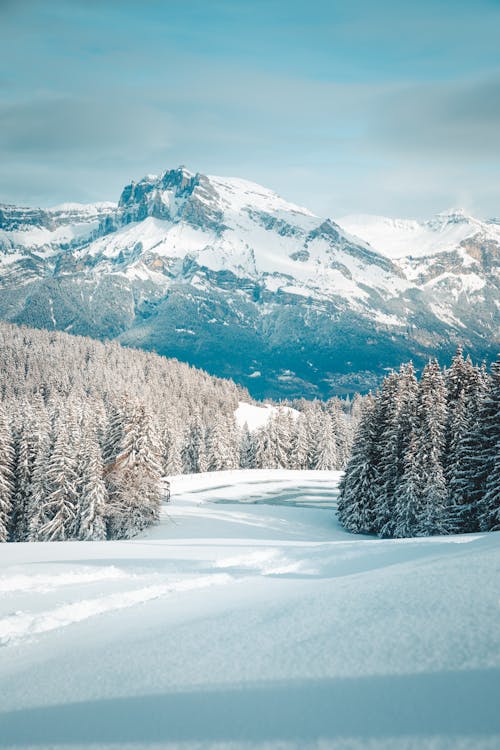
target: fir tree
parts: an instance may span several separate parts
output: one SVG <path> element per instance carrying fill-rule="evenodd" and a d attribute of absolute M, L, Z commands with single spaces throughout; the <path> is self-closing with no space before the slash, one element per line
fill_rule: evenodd
<path fill-rule="evenodd" d="M 480 527 L 483 531 L 498 530 L 498 524 L 500 500 L 498 479 L 499 471 L 498 467 L 500 456 L 500 358 L 492 365 L 488 388 L 485 393 L 480 406 L 477 437 L 477 451 L 478 459 L 476 463 L 477 472 L 476 479 L 476 491 L 475 498 L 478 504 L 478 512 Z"/>
<path fill-rule="evenodd" d="M 106 508 L 108 496 L 106 487 L 103 478 L 103 465 L 101 451 L 96 437 L 88 433 L 83 443 L 84 459 L 82 477 L 79 492 L 78 514 L 76 527 L 78 538 L 85 541 L 90 540 L 106 540 Z"/>
<path fill-rule="evenodd" d="M 419 386 L 417 410 L 418 425 L 416 431 L 416 459 L 422 468 L 422 485 L 420 489 L 422 500 L 414 532 L 414 536 L 449 533 L 454 529 L 455 521 L 453 509 L 449 504 L 443 464 L 447 420 L 446 393 L 443 377 L 437 361 L 430 361 L 424 368 Z"/>
<path fill-rule="evenodd" d="M 106 466 L 105 476 L 108 493 L 108 533 L 111 538 L 127 538 L 135 535 L 148 526 L 158 521 L 161 498 L 160 478 L 161 474 L 159 441 L 152 417 L 142 403 L 126 399 L 122 405 L 122 436 L 114 461 Z"/>
<path fill-rule="evenodd" d="M 76 463 L 70 446 L 67 425 L 59 417 L 54 424 L 54 432 L 53 449 L 47 462 L 46 471 L 47 492 L 42 501 L 43 507 L 42 513 L 44 521 L 37 530 L 36 537 L 38 541 L 62 541 L 72 538 L 75 534 L 75 521 L 77 512 Z"/>
<path fill-rule="evenodd" d="M 306 419 L 302 412 L 295 421 L 291 435 L 290 458 L 290 468 L 298 470 L 303 470 L 308 468 L 309 445 Z"/>
<path fill-rule="evenodd" d="M 378 496 L 377 491 L 379 477 L 376 459 L 376 436 L 377 438 L 375 400 L 370 396 L 364 403 L 360 421 L 353 446 L 353 450 L 340 486 L 338 513 L 339 520 L 347 530 L 356 533 L 371 533 L 374 529 L 374 520 Z"/>
<path fill-rule="evenodd" d="M 244 469 L 251 469 L 256 468 L 256 464 L 257 442 L 254 436 L 250 431 L 247 424 L 245 423 L 241 432 L 240 441 L 240 467 Z"/>
<path fill-rule="evenodd" d="M 315 464 L 315 470 L 332 470 L 337 468 L 337 446 L 333 429 L 332 419 L 328 413 L 324 413 L 319 424 L 320 428 L 317 437 L 317 442 Z"/>
<path fill-rule="evenodd" d="M 206 449 L 207 471 L 217 471 L 237 468 L 239 460 L 235 438 L 235 428 L 234 421 L 218 417 L 208 430 L 206 444 Z"/>
<path fill-rule="evenodd" d="M 9 539 L 9 534 L 12 522 L 14 493 L 14 477 L 13 473 L 14 465 L 14 455 L 12 431 L 10 421 L 5 410 L 0 402 L 0 542 L 5 542 Z"/>
<path fill-rule="evenodd" d="M 423 513 L 422 501 L 423 473 L 419 455 L 417 449 L 415 436 L 412 436 L 404 457 L 404 466 L 402 475 L 395 489 L 393 508 L 393 516 L 383 531 L 385 536 L 402 537 L 411 537 L 417 535 Z"/>
<path fill-rule="evenodd" d="M 289 459 L 290 431 L 290 424 L 286 410 L 281 406 L 268 422 L 269 446 L 269 453 L 270 465 L 263 468 L 288 468 Z"/>
<path fill-rule="evenodd" d="M 208 467 L 206 455 L 205 435 L 205 431 L 200 418 L 196 416 L 189 427 L 187 437 L 182 454 L 185 473 L 201 473 L 206 472 Z"/>

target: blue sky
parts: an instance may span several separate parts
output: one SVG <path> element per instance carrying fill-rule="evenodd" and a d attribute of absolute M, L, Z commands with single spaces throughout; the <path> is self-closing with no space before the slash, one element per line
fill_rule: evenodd
<path fill-rule="evenodd" d="M 360 212 L 419 217 L 459 204 L 480 215 L 500 215 L 500 0 L 393 2 L 389 1 L 259 0 L 174 0 L 58 1 L 0 0 L 0 201 L 46 205 L 68 200 L 116 200 L 125 182 L 183 163 L 194 171 L 245 177 L 272 187 L 285 196 L 331 217 Z"/>

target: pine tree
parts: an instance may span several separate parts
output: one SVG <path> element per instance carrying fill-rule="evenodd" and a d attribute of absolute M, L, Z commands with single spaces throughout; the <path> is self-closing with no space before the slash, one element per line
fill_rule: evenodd
<path fill-rule="evenodd" d="M 478 460 L 476 464 L 477 469 L 475 498 L 478 504 L 478 512 L 480 527 L 483 531 L 497 530 L 500 511 L 500 495 L 498 491 L 499 485 L 498 477 L 499 473 L 500 447 L 500 357 L 492 366 L 488 387 L 485 392 L 480 406 L 477 447 Z"/>
<path fill-rule="evenodd" d="M 396 537 L 410 537 L 418 535 L 421 519 L 423 514 L 422 503 L 423 472 L 418 453 L 415 436 L 413 434 L 404 457 L 404 466 L 402 475 L 395 489 L 393 508 L 393 515 L 390 521 L 390 526 L 386 526 L 384 535 Z"/>
<path fill-rule="evenodd" d="M 473 486 L 469 473 L 470 467 L 470 458 L 474 456 L 477 430 L 477 413 L 473 403 L 467 396 L 466 391 L 462 390 L 459 394 L 449 421 L 448 434 L 448 450 L 446 460 L 446 476 L 450 504 L 455 510 L 455 531 L 468 532 L 476 530 L 478 524 L 476 506 L 472 499 L 471 493 Z"/>
<path fill-rule="evenodd" d="M 377 430 L 376 446 L 375 451 L 379 481 L 374 489 L 377 493 L 377 505 L 374 520 L 374 529 L 383 536 L 392 535 L 391 525 L 393 521 L 393 509 L 395 489 L 398 483 L 399 413 L 402 384 L 399 377 L 396 373 L 392 373 L 384 379 L 379 395 L 376 399 L 375 414 Z"/>
<path fill-rule="evenodd" d="M 62 541 L 75 537 L 75 522 L 77 511 L 76 473 L 76 462 L 70 446 L 67 426 L 60 417 L 55 421 L 53 431 L 54 435 L 53 444 L 53 449 L 47 462 L 46 473 L 46 483 L 47 491 L 45 496 L 42 500 L 43 508 L 42 513 L 44 521 L 36 531 L 36 539 L 40 541 Z"/>
<path fill-rule="evenodd" d="M 155 425 L 151 415 L 140 402 L 127 398 L 122 402 L 121 439 L 113 462 L 107 465 L 105 471 L 105 479 L 108 492 L 108 535 L 112 538 L 128 538 L 138 533 L 148 526 L 158 521 L 161 499 L 160 479 L 161 475 L 159 441 Z"/>
<path fill-rule="evenodd" d="M 313 402 L 309 408 L 304 413 L 307 438 L 307 463 L 305 468 L 314 470 L 316 461 L 316 443 L 322 412 L 318 402 Z"/>
<path fill-rule="evenodd" d="M 13 473 L 14 465 L 14 454 L 11 424 L 5 409 L 0 402 L 0 542 L 4 542 L 8 541 L 12 520 L 13 512 L 14 490 L 14 477 Z"/>
<path fill-rule="evenodd" d="M 199 416 L 195 416 L 188 429 L 187 438 L 182 453 L 184 468 L 185 473 L 201 473 L 206 472 L 208 467 L 206 455 L 205 435 L 205 431 Z"/>
<path fill-rule="evenodd" d="M 374 519 L 378 496 L 377 487 L 379 478 L 376 460 L 376 440 L 377 434 L 375 400 L 370 396 L 364 402 L 361 416 L 353 446 L 352 453 L 340 485 L 338 512 L 339 520 L 346 529 L 355 533 L 369 533 L 373 532 Z"/>
<path fill-rule="evenodd" d="M 487 478 L 484 495 L 481 502 L 479 511 L 480 515 L 479 521 L 481 529 L 485 531 L 500 531 L 500 442 L 496 445 L 495 458 L 491 471 Z"/>
<path fill-rule="evenodd" d="M 446 395 L 444 380 L 437 361 L 431 361 L 424 368 L 419 386 L 417 413 L 418 423 L 416 434 L 417 460 L 423 468 L 422 487 L 422 508 L 416 523 L 415 535 L 444 534 L 452 532 L 455 525 L 454 511 L 448 500 L 448 496 L 443 465 L 447 418 Z"/>
<path fill-rule="evenodd" d="M 291 435 L 290 458 L 290 469 L 303 470 L 308 468 L 308 464 L 309 446 L 306 419 L 303 413 L 300 413 L 294 423 Z"/>
<path fill-rule="evenodd" d="M 274 459 L 272 451 L 272 442 L 269 424 L 267 424 L 258 431 L 256 437 L 257 443 L 255 463 L 257 468 L 261 469 L 266 468 L 276 468 L 273 463 Z"/>
<path fill-rule="evenodd" d="M 337 446 L 333 429 L 333 424 L 330 416 L 327 412 L 323 414 L 319 424 L 320 428 L 317 437 L 317 442 L 315 464 L 315 470 L 334 470 L 337 466 Z"/>
<path fill-rule="evenodd" d="M 224 419 L 217 417 L 207 432 L 206 449 L 207 471 L 218 471 L 238 468 L 238 462 L 237 447 L 235 439 L 235 429 L 234 420 Z"/>
<path fill-rule="evenodd" d="M 78 513 L 76 527 L 76 535 L 81 540 L 106 540 L 106 509 L 108 496 L 106 487 L 103 478 L 103 465 L 101 452 L 96 436 L 88 433 L 83 442 L 83 451 L 84 459 L 82 477 L 79 492 Z"/>
<path fill-rule="evenodd" d="M 344 469 L 347 464 L 350 452 L 352 441 L 350 437 L 345 418 L 339 401 L 335 400 L 329 407 L 329 411 L 332 421 L 332 428 L 336 445 L 336 464 L 334 468 L 339 469 Z"/>
<path fill-rule="evenodd" d="M 181 444 L 182 434 L 180 428 L 177 426 L 169 424 L 163 431 L 161 440 L 162 454 L 162 471 L 165 476 L 174 476 L 182 473 L 183 464 L 182 466 Z"/>
<path fill-rule="evenodd" d="M 240 467 L 244 469 L 251 469 L 256 468 L 256 464 L 257 442 L 254 436 L 250 431 L 247 424 L 245 423 L 241 431 L 240 442 Z"/>
<path fill-rule="evenodd" d="M 287 412 L 284 408 L 280 407 L 270 419 L 268 424 L 270 464 L 267 468 L 288 468 L 289 458 L 290 432 L 290 423 Z"/>
<path fill-rule="evenodd" d="M 47 511 L 46 499 L 49 492 L 49 485 L 47 473 L 52 447 L 52 437 L 49 425 L 47 420 L 40 419 L 38 423 L 37 440 L 32 476 L 27 505 L 27 526 L 28 530 L 27 537 L 29 541 L 37 541 L 40 528 L 49 520 L 50 515 Z"/>

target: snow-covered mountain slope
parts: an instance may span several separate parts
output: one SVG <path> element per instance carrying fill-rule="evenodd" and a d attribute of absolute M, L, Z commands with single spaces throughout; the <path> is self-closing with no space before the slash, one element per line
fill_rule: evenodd
<path fill-rule="evenodd" d="M 338 220 L 340 225 L 348 231 L 362 238 L 380 253 L 394 259 L 417 258 L 453 251 L 467 241 L 479 237 L 486 241 L 500 243 L 500 226 L 495 220 L 483 221 L 470 216 L 462 208 L 445 211 L 426 221 L 396 219 L 373 215 L 354 215 L 346 216 Z"/>
<path fill-rule="evenodd" d="M 499 533 L 389 540 L 350 535 L 338 526 L 334 514 L 339 473 L 278 471 L 219 472 L 172 478 L 172 502 L 163 508 L 161 524 L 140 538 L 114 542 L 17 543 L 0 545 L 0 745 L 4 748 L 38 748 L 176 750 L 405 750 L 494 750 L 500 743 L 498 620 Z"/>
<path fill-rule="evenodd" d="M 84 241 L 88 241 L 98 229 L 101 221 L 116 208 L 116 204 L 110 202 L 91 204 L 67 203 L 48 209 L 32 209 L 0 204 L 0 249 L 8 256 L 10 250 L 22 249 L 26 251 L 32 250 L 37 252 L 56 251 L 76 246 Z"/>
<path fill-rule="evenodd" d="M 346 221 L 346 228 L 287 201 L 265 188 L 244 180 L 194 174 L 182 167 L 126 185 L 118 203 L 84 207 L 62 207 L 48 211 L 4 207 L 0 213 L 0 316 L 16 322 L 102 337 L 119 337 L 123 342 L 169 354 L 245 384 L 256 396 L 321 395 L 370 387 L 384 370 L 411 356 L 420 362 L 438 351 L 448 357 L 459 339 L 479 358 L 494 355 L 498 330 L 498 269 L 500 228 L 492 222 L 486 234 L 474 234 L 468 217 L 466 231 L 457 217 L 458 230 L 405 228 L 403 233 L 416 236 L 415 259 L 396 251 L 396 232 L 383 248 L 375 243 L 375 235 L 356 237 L 365 228 Z M 441 249 L 428 256 L 430 237 L 446 236 Z M 453 223 L 450 216 L 438 220 L 444 226 Z"/>

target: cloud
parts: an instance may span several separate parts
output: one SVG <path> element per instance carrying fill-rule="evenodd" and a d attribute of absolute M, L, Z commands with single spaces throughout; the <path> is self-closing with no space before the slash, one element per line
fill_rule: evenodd
<path fill-rule="evenodd" d="M 93 149 L 113 155 L 119 156 L 140 138 L 148 152 L 165 149 L 169 144 L 170 119 L 166 113 L 158 111 L 143 102 L 111 95 L 79 98 L 48 95 L 26 100 L 0 105 L 0 153 L 18 153 L 24 155 L 45 155 L 46 157 L 80 155 Z"/>
<path fill-rule="evenodd" d="M 411 158 L 448 159 L 473 160 L 486 158 L 498 162 L 500 141 L 500 74 L 491 77 L 465 81 L 418 84 L 402 88 L 384 97 L 375 114 L 371 136 L 388 151 L 407 154 Z"/>

